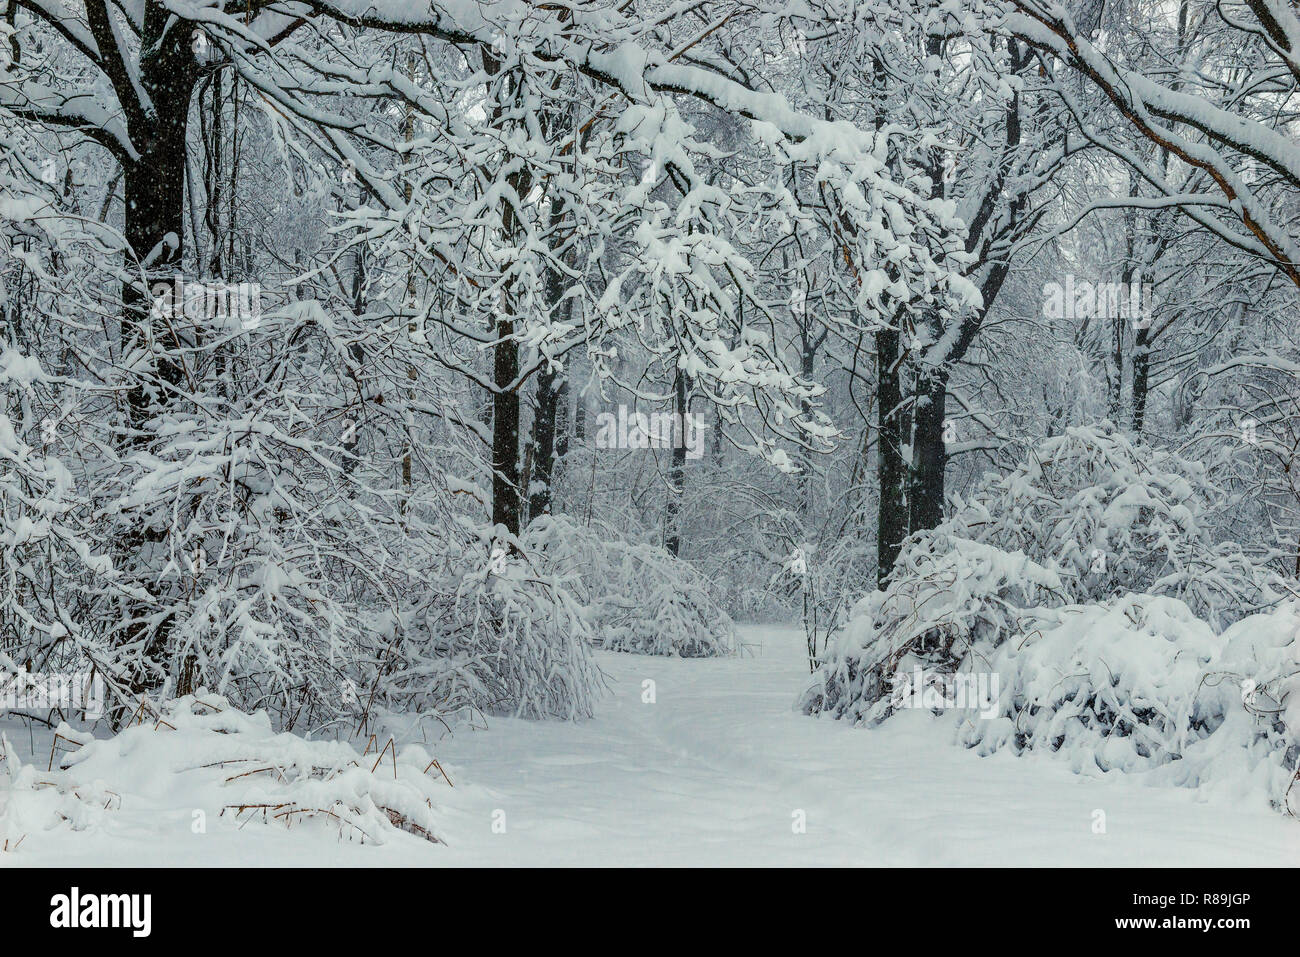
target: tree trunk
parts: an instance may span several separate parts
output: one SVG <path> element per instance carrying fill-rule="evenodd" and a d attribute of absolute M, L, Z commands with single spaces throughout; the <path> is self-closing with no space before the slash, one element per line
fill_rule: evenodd
<path fill-rule="evenodd" d="M 902 400 L 899 355 L 900 336 L 896 329 L 885 329 L 876 333 L 877 368 L 877 468 L 880 494 L 878 507 L 877 536 L 877 584 L 884 589 L 907 532 L 908 516 L 905 501 L 905 484 L 906 466 L 904 461 L 900 407 Z"/>
<path fill-rule="evenodd" d="M 529 457 L 532 464 L 531 475 L 526 479 L 528 502 L 528 520 L 551 511 L 551 484 L 557 453 L 558 418 L 564 405 L 565 376 L 550 367 L 545 367 L 538 374 L 532 433 L 529 443 Z M 572 299 L 563 299 L 566 288 L 566 279 L 560 268 L 552 266 L 547 269 L 545 280 L 546 306 L 553 321 L 568 321 L 572 312 Z M 549 218 L 552 232 L 559 235 L 566 216 L 566 209 L 563 197 L 554 197 Z M 573 260 L 572 247 L 567 257 L 569 265 Z M 554 122 L 561 123 L 563 118 L 550 117 Z"/>
<path fill-rule="evenodd" d="M 556 457 L 557 424 L 561 402 L 563 383 L 559 381 L 559 374 L 550 370 L 544 370 L 538 374 L 536 390 L 536 402 L 530 446 L 532 465 L 532 473 L 528 490 L 528 520 L 551 512 L 551 479 Z"/>
<path fill-rule="evenodd" d="M 667 494 L 665 513 L 666 536 L 665 547 L 674 557 L 679 556 L 681 532 L 680 524 L 681 499 L 684 492 L 684 483 L 686 452 L 687 378 L 679 371 L 675 381 L 675 410 L 682 428 L 681 441 L 673 444 L 672 451 L 669 488 Z"/>
<path fill-rule="evenodd" d="M 146 11 L 145 40 L 155 51 L 141 61 L 140 82 L 156 110 L 129 129 L 140 156 L 137 160 L 122 163 L 125 216 L 124 234 L 134 258 L 143 266 L 146 280 L 159 279 L 180 268 L 185 224 L 186 139 L 190 102 L 198 75 L 186 23 L 173 23 L 164 36 L 163 27 L 172 14 L 150 4 Z M 183 383 L 180 349 L 192 344 L 184 339 L 183 324 L 153 315 L 151 289 L 134 281 L 123 283 L 121 336 L 127 349 L 154 344 L 147 352 L 159 356 L 156 368 L 135 379 L 126 393 L 126 429 L 120 452 L 127 455 L 148 443 L 150 421 L 174 401 L 174 389 Z M 165 678 L 171 620 L 168 616 L 154 623 L 150 634 L 146 618 L 157 613 L 147 603 L 131 602 L 126 611 L 125 644 L 145 641 L 139 666 L 130 679 L 136 693 L 158 688 Z M 158 581 L 154 566 L 159 545 L 167 540 L 169 529 L 140 518 L 120 542 L 126 565 L 134 567 L 154 598 L 166 600 L 166 586 Z"/>
<path fill-rule="evenodd" d="M 918 378 L 913 417 L 912 461 L 909 477 L 908 501 L 909 507 L 909 533 L 936 528 L 942 521 L 945 492 L 946 447 L 945 436 L 947 375 L 941 368 L 922 373 Z"/>
<path fill-rule="evenodd" d="M 499 314 L 493 328 L 496 341 L 493 347 L 493 390 L 491 396 L 492 442 L 492 523 L 503 527 L 512 535 L 518 536 L 522 528 L 523 503 L 520 485 L 520 400 L 518 378 L 521 366 L 518 341 L 515 337 L 515 305 L 510 287 L 502 291 Z M 516 121 L 509 118 L 507 106 L 521 108 L 518 78 L 501 72 L 501 63 L 494 52 L 485 46 L 481 51 L 485 72 L 499 87 L 494 94 L 499 100 L 492 108 L 491 125 L 503 132 Z M 508 243 L 519 238 L 522 229 L 517 211 L 510 201 L 502 199 L 501 204 L 501 229 Z M 532 187 L 532 177 L 525 168 L 505 176 L 516 197 L 527 197 Z"/>
<path fill-rule="evenodd" d="M 520 404 L 518 389 L 512 385 L 520 370 L 518 341 L 513 338 L 514 328 L 513 317 L 507 313 L 500 317 L 496 325 L 497 343 L 494 348 L 492 419 L 492 463 L 493 469 L 492 492 L 492 523 L 504 526 L 511 535 L 518 535 L 521 529 L 520 465 L 519 460 Z"/>
<path fill-rule="evenodd" d="M 1140 326 L 1136 329 L 1134 348 L 1132 355 L 1133 377 L 1132 387 L 1133 415 L 1133 431 L 1140 436 L 1144 428 L 1146 407 L 1149 392 L 1150 372 L 1150 329 L 1146 326 Z"/>

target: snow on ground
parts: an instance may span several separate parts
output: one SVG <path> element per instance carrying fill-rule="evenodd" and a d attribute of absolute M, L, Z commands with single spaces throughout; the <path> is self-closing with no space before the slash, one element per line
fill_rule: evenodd
<path fill-rule="evenodd" d="M 1113 773 L 1102 779 L 1081 778 L 1050 757 L 977 756 L 952 744 L 924 713 L 904 713 L 874 731 L 801 716 L 790 707 L 807 678 L 801 632 L 787 627 L 745 627 L 756 656 L 729 660 L 684 660 L 601 653 L 611 688 L 593 720 L 574 724 L 492 719 L 487 731 L 462 730 L 430 746 L 457 786 L 442 790 L 442 847 L 402 834 L 381 847 L 341 843 L 324 827 L 283 830 L 251 822 L 240 829 L 209 810 L 207 834 L 191 833 L 192 807 L 124 795 L 121 809 L 104 814 L 96 829 L 78 832 L 62 829 L 30 835 L 16 854 L 0 854 L 0 866 L 33 865 L 874 865 L 1294 866 L 1300 859 L 1300 823 L 1274 812 L 1209 801 L 1192 790 L 1150 787 Z M 645 680 L 654 681 L 655 704 L 642 703 Z M 1105 811 L 1106 834 L 1093 833 L 1096 810 Z M 805 833 L 794 833 L 799 811 L 807 821 Z M 26 751 L 29 739 L 11 734 L 14 745 Z"/>

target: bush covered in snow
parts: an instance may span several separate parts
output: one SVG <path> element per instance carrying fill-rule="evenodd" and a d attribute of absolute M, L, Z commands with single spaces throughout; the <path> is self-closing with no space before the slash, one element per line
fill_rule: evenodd
<path fill-rule="evenodd" d="M 542 516 L 532 522 L 523 536 L 525 552 L 540 571 L 568 578 L 583 608 L 594 642 L 606 649 L 647 654 L 686 657 L 704 657 L 735 654 L 737 648 L 734 625 L 696 569 L 654 545 L 624 542 L 611 528 L 586 528 L 560 516 Z"/>
<path fill-rule="evenodd" d="M 1130 595 L 1096 605 L 1039 610 L 1021 623 L 1030 627 L 1012 640 L 980 648 L 1000 683 L 995 716 L 963 723 L 964 741 L 986 753 L 1007 746 L 1019 750 L 1059 751 L 1076 764 L 1076 771 L 1093 764 L 1101 769 L 1142 770 L 1178 758 L 1189 744 L 1213 732 L 1223 721 L 1226 703 L 1215 688 L 1203 688 L 1204 681 L 1221 645 L 1213 631 L 1177 599 Z"/>
<path fill-rule="evenodd" d="M 141 691 L 170 697 L 208 688 L 247 712 L 265 709 L 279 729 L 313 729 L 332 723 L 355 725 L 372 703 L 548 717 L 589 715 L 600 684 L 585 641 L 586 627 L 561 582 L 488 574 L 490 526 L 452 491 L 468 484 L 447 475 L 411 491 L 396 486 L 402 471 L 376 449 L 364 460 L 353 451 L 374 436 L 348 420 L 329 390 L 355 371 L 355 324 L 308 302 L 265 313 L 255 328 L 210 328 L 221 321 L 196 318 L 195 339 L 223 344 L 224 352 L 195 360 L 201 388 L 107 470 L 62 461 L 62 428 L 107 429 L 105 398 L 51 376 L 34 360 L 0 344 L 0 349 L 0 578 L 0 675 L 32 669 L 60 673 L 95 671 L 105 680 L 114 727 Z M 231 396 L 220 376 L 246 378 L 258 399 Z M 469 457 L 452 436 L 438 449 L 443 466 Z M 414 665 L 400 689 L 387 680 L 402 663 Z M 297 375 L 286 371 L 286 354 L 305 366 Z M 276 368 L 285 379 L 263 382 L 265 368 Z"/>
<path fill-rule="evenodd" d="M 385 700 L 408 710 L 454 714 L 464 712 L 526 717 L 571 719 L 590 716 L 604 680 L 591 655 L 590 632 L 582 609 L 562 579 L 536 571 L 516 543 L 502 538 L 493 543 L 473 543 L 443 575 L 435 576 L 424 586 L 422 599 L 400 617 L 391 659 L 379 661 L 378 678 Z"/>
<path fill-rule="evenodd" d="M 1020 552 L 1059 575 L 1070 602 L 1088 603 L 1132 591 L 1178 597 L 1216 628 L 1277 601 L 1284 592 L 1276 575 L 1218 534 L 1231 503 L 1207 476 L 1204 466 L 1167 450 L 1138 445 L 1105 423 L 1099 426 L 1076 426 L 1039 444 L 1014 472 L 985 482 L 966 500 L 955 496 L 951 518 L 942 524 L 940 532 L 989 545 L 1008 553 Z"/>
<path fill-rule="evenodd" d="M 939 532 L 914 541 L 900 556 L 895 576 L 886 591 L 874 591 L 856 603 L 801 700 L 803 710 L 872 723 L 888 714 L 893 676 L 899 672 L 910 673 L 915 665 L 944 675 L 958 671 L 977 648 L 995 646 L 1008 635 L 1018 633 L 1025 610 L 1065 596 L 1058 574 L 1033 562 L 1022 553 L 1008 554 L 996 548 Z"/>
<path fill-rule="evenodd" d="M 1290 692 L 1300 691 L 1300 620 L 1292 603 L 1278 605 L 1284 584 L 1230 542 L 1216 540 L 1214 515 L 1221 502 L 1199 467 L 1167 452 L 1140 449 L 1123 437 L 1104 429 L 1074 429 L 1045 443 L 1013 474 L 987 483 L 938 528 L 906 542 L 886 589 L 869 594 L 857 603 L 799 702 L 802 710 L 875 725 L 909 702 L 898 693 L 918 669 L 929 682 L 987 674 L 995 686 L 986 712 L 952 711 L 959 740 L 985 754 L 1002 749 L 1055 752 L 1083 769 L 1141 771 L 1188 786 L 1257 779 L 1275 804 L 1297 807 L 1292 785 L 1300 762 L 1300 711 Z M 1249 611 L 1268 602 L 1276 607 L 1252 616 Z"/>
<path fill-rule="evenodd" d="M 1149 772 L 1153 780 L 1185 786 L 1231 789 L 1240 797 L 1253 789 L 1292 813 L 1300 812 L 1300 794 L 1293 789 L 1300 762 L 1300 619 L 1293 604 L 1245 619 L 1218 635 L 1178 599 L 1130 594 L 1101 604 L 1040 611 L 1030 633 L 986 652 L 1000 691 L 990 717 L 956 715 L 958 740 L 985 755 L 1001 749 L 1052 752 L 1069 761 L 1075 771 Z"/>
<path fill-rule="evenodd" d="M 249 715 L 235 710 L 222 697 L 205 695 L 181 697 L 158 707 L 142 698 L 130 725 L 110 739 L 98 739 L 62 726 L 57 731 L 65 744 L 75 745 L 48 772 L 20 762 L 14 749 L 4 740 L 0 776 L 0 845 L 13 850 L 51 828 L 66 826 L 78 831 L 94 827 L 129 801 L 214 810 L 233 827 L 253 822 L 288 828 L 313 828 L 342 840 L 371 844 L 385 844 L 400 830 L 437 844 L 440 840 L 436 806 L 448 783 L 439 766 L 418 746 L 382 745 L 362 754 L 345 741 L 310 740 L 291 734 L 274 732 L 266 712 Z"/>

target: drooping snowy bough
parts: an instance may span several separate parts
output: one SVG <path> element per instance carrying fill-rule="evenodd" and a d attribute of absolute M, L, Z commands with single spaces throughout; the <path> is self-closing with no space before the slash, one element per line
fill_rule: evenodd
<path fill-rule="evenodd" d="M 406 711 L 454 714 L 473 712 L 531 718 L 573 719 L 592 716 L 595 700 L 604 688 L 602 675 L 592 660 L 588 627 L 583 610 L 562 579 L 533 570 L 522 552 L 498 545 L 476 557 L 468 551 L 428 588 L 415 609 L 402 617 L 394 644 L 396 655 L 380 666 L 377 679 L 386 699 Z"/>

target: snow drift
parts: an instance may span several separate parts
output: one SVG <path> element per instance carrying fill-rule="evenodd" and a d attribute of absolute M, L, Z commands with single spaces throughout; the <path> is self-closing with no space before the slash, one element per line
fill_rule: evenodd
<path fill-rule="evenodd" d="M 71 747 L 48 772 L 22 762 L 6 739 L 0 746 L 0 847 L 13 851 L 52 828 L 88 829 L 99 825 L 128 802 L 143 801 L 166 807 L 190 807 L 204 812 L 206 827 L 268 826 L 308 830 L 332 839 L 371 844 L 385 844 L 402 832 L 430 842 L 441 843 L 436 809 L 440 791 L 449 785 L 440 768 L 419 746 L 380 745 L 363 754 L 344 741 L 310 740 L 287 733 L 275 733 L 266 712 L 250 715 L 237 711 L 217 695 L 189 695 L 156 707 L 142 700 L 132 725 L 113 737 L 102 740 L 60 725 L 56 745 Z"/>

